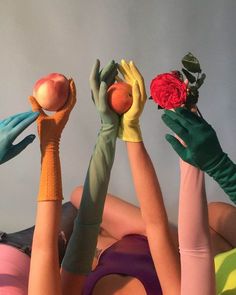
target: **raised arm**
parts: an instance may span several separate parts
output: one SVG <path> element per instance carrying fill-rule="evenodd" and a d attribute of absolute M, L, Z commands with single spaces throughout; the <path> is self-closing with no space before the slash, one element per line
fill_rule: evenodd
<path fill-rule="evenodd" d="M 146 95 L 143 77 L 141 75 L 133 62 L 127 63 L 123 60 L 121 63 L 120 69 L 127 83 L 132 84 L 133 94 L 133 104 L 130 110 L 122 116 L 119 137 L 126 142 L 129 160 L 135 188 L 136 194 L 140 204 L 141 212 L 146 228 L 146 232 L 152 256 L 162 289 L 163 294 L 180 294 L 180 267 L 178 259 L 178 254 L 171 236 L 166 212 L 160 187 L 156 173 L 151 160 L 145 148 L 142 138 L 139 123 L 139 118 L 142 112 L 146 99 Z"/>
<path fill-rule="evenodd" d="M 207 202 L 205 188 L 204 173 L 197 168 L 181 160 L 180 161 L 180 182 L 179 205 L 179 218 L 178 222 L 179 236 L 179 244 L 181 259 L 181 295 L 195 294 L 208 295 L 216 295 L 215 284 L 215 280 L 214 263 L 209 230 Z"/>
<path fill-rule="evenodd" d="M 62 187 L 59 151 L 59 146 L 61 134 L 69 118 L 70 113 L 76 102 L 76 96 L 74 83 L 71 79 L 70 84 L 70 94 L 67 102 L 64 107 L 52 116 L 47 116 L 43 111 L 36 101 L 34 97 L 30 97 L 30 101 L 33 109 L 39 111 L 40 115 L 37 121 L 40 142 L 41 158 L 41 172 L 38 199 L 36 220 L 33 240 L 29 282 L 29 288 L 28 295 L 38 295 L 57 295 L 61 294 L 61 287 L 58 250 L 58 237 L 60 225 L 61 203 L 63 198 Z"/>
<path fill-rule="evenodd" d="M 93 68 L 90 78 L 90 84 L 92 92 L 92 97 L 100 116 L 101 122 L 101 126 L 93 153 L 89 165 L 84 185 L 82 198 L 78 214 L 75 220 L 73 232 L 69 242 L 65 256 L 62 264 L 63 294 L 81 294 L 85 276 L 91 271 L 92 263 L 95 252 L 98 234 L 102 220 L 102 216 L 105 199 L 109 182 L 111 169 L 114 161 L 116 141 L 119 123 L 119 117 L 109 107 L 107 103 L 107 89 L 114 81 L 117 72 L 116 65 L 113 61 L 99 73 L 100 64 L 98 60 Z"/>
<path fill-rule="evenodd" d="M 168 134 L 166 138 L 182 159 L 192 165 L 197 167 L 208 174 L 215 179 L 234 203 L 236 204 L 236 164 L 231 161 L 227 154 L 223 152 L 214 129 L 204 119 L 197 116 L 193 113 L 183 108 L 179 108 L 174 112 L 166 110 L 162 118 L 166 125 L 173 131 L 186 143 L 187 147 L 183 147 L 176 138 Z"/>

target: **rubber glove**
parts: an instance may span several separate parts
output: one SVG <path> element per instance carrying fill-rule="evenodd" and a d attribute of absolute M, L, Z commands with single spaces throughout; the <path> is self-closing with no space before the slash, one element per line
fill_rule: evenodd
<path fill-rule="evenodd" d="M 38 201 L 50 201 L 61 200 L 63 199 L 61 173 L 59 153 L 59 145 L 62 132 L 69 118 L 70 113 L 74 106 L 76 101 L 76 91 L 74 83 L 72 79 L 70 79 L 70 94 L 66 103 L 62 108 L 56 112 L 52 116 L 48 116 L 42 109 L 33 96 L 29 97 L 29 100 L 34 111 L 39 111 L 40 114 L 37 120 L 38 129 L 38 133 L 40 141 L 41 157 L 41 173 L 39 190 L 38 197 Z"/>
<path fill-rule="evenodd" d="M 145 88 L 144 79 L 135 65 L 131 60 L 128 64 L 125 60 L 122 60 L 120 66 L 119 64 L 119 69 L 124 78 L 125 82 L 131 85 L 132 89 L 133 103 L 131 107 L 127 112 L 122 115 L 119 130 L 118 137 L 124 141 L 135 142 L 141 142 L 142 138 L 141 131 L 139 123 L 139 118 L 143 110 L 147 97 Z M 139 87 L 135 86 L 136 82 Z M 140 88 L 140 93 L 139 91 Z"/>
<path fill-rule="evenodd" d="M 222 188 L 229 196 L 234 203 L 236 203 L 236 166 L 223 151 L 220 144 L 215 131 L 204 119 L 183 108 L 178 108 L 173 112 L 165 109 L 165 113 L 161 116 L 166 125 L 173 131 L 186 143 L 187 147 L 184 147 L 174 136 L 167 134 L 166 137 L 167 140 L 182 159 L 186 162 L 197 167 L 207 173 L 217 181 Z"/>
<path fill-rule="evenodd" d="M 101 122 L 101 126 L 96 143 L 89 165 L 85 181 L 80 207 L 78 214 L 75 220 L 73 232 L 68 245 L 65 256 L 62 263 L 63 268 L 69 272 L 83 275 L 87 275 L 91 270 L 94 255 L 96 250 L 97 238 L 99 233 L 105 199 L 107 192 L 111 169 L 114 161 L 115 149 L 119 123 L 119 116 L 108 107 L 107 100 L 107 89 L 114 81 L 117 71 L 114 60 L 99 73 L 100 64 L 98 59 L 92 70 L 90 78 L 90 84 L 92 92 L 92 97 L 100 116 Z"/>
<path fill-rule="evenodd" d="M 26 128 L 36 120 L 39 115 L 39 112 L 34 112 L 30 111 L 28 112 L 22 113 L 11 116 L 5 119 L 0 121 L 0 165 L 15 157 L 29 145 L 35 139 L 35 135 L 31 134 L 27 136 L 21 141 L 17 145 L 13 145 L 14 140 L 16 139 L 18 135 L 22 133 Z"/>

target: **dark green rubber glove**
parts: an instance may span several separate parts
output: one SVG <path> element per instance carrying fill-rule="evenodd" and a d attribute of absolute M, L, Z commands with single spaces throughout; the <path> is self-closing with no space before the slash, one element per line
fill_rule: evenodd
<path fill-rule="evenodd" d="M 183 108 L 178 108 L 174 111 L 165 110 L 165 114 L 161 116 L 166 125 L 184 141 L 187 147 L 185 147 L 173 136 L 169 134 L 165 135 L 167 140 L 182 159 L 192 165 L 197 167 L 207 173 L 217 181 L 222 188 L 229 196 L 234 203 L 236 203 L 236 166 L 223 151 L 218 140 L 215 130 L 202 118 L 191 112 Z"/>
<path fill-rule="evenodd" d="M 27 136 L 21 141 L 17 145 L 13 145 L 14 140 L 31 124 L 36 120 L 39 115 L 39 112 L 35 112 L 29 111 L 30 112 L 21 113 L 11 116 L 5 119 L 0 121 L 0 164 L 2 164 L 13 158 L 23 151 L 30 143 L 32 143 L 36 136 L 32 134 Z"/>
<path fill-rule="evenodd" d="M 104 204 L 109 182 L 111 169 L 114 161 L 116 141 L 119 125 L 119 116 L 110 109 L 107 103 L 107 89 L 114 81 L 117 71 L 114 60 L 99 73 L 100 64 L 98 60 L 92 70 L 90 78 L 90 83 L 93 100 L 100 115 L 101 123 L 101 128 L 98 137 L 89 165 L 85 181 L 80 207 L 78 214 L 75 220 L 73 232 L 68 245 L 62 265 L 64 269 L 70 272 L 85 275 L 90 272 L 96 248 L 97 240 L 102 219 Z"/>

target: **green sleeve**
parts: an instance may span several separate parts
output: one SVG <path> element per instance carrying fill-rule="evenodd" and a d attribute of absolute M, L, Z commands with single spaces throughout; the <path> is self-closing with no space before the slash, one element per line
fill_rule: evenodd
<path fill-rule="evenodd" d="M 224 154 L 220 161 L 213 167 L 205 171 L 209 174 L 209 175 L 215 179 L 215 180 L 221 187 L 230 198 L 232 202 L 236 204 L 236 164 L 231 161 L 227 154 Z"/>
<path fill-rule="evenodd" d="M 108 124 L 107 125 L 103 125 L 100 132 L 91 158 L 85 181 L 80 208 L 74 223 L 74 227 L 72 235 L 69 241 L 65 256 L 62 263 L 62 267 L 66 270 L 73 273 L 86 275 L 91 271 L 91 267 L 96 248 L 98 234 L 100 229 L 105 199 L 107 192 L 110 176 L 110 174 L 114 159 L 117 133 L 117 128 Z"/>

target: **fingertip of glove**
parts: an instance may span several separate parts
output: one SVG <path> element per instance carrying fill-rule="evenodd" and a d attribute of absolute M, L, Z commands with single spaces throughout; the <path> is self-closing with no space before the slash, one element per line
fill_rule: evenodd
<path fill-rule="evenodd" d="M 172 137 L 173 136 L 169 134 L 165 134 L 165 138 L 169 143 L 171 141 Z"/>
<path fill-rule="evenodd" d="M 32 116 L 36 118 L 40 115 L 40 112 L 38 111 L 32 111 Z"/>
<path fill-rule="evenodd" d="M 33 134 L 29 135 L 28 138 L 29 142 L 33 142 L 35 140 L 36 136 Z"/>

